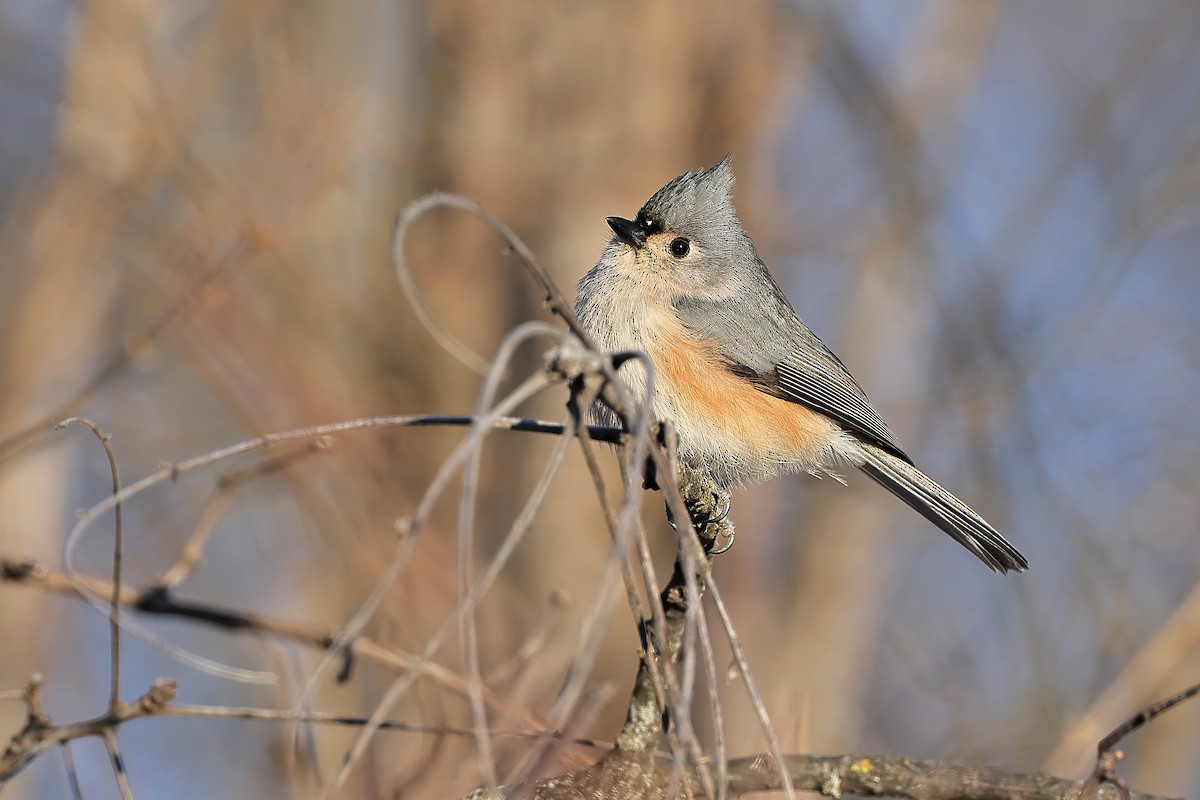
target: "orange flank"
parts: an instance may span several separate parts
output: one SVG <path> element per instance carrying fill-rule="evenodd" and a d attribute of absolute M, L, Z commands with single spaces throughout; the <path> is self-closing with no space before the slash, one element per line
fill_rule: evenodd
<path fill-rule="evenodd" d="M 657 383 L 660 394 L 669 386 L 669 401 L 694 424 L 702 420 L 729 439 L 742 444 L 747 455 L 791 461 L 813 461 L 839 432 L 832 420 L 802 405 L 777 398 L 756 389 L 752 384 L 730 372 L 709 343 L 686 336 L 683 331 L 664 331 L 651 355 L 661 378 Z"/>

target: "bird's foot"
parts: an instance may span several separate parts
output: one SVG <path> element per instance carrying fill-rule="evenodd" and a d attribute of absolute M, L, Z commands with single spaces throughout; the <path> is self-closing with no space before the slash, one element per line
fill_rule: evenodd
<path fill-rule="evenodd" d="M 733 545 L 735 537 L 735 529 L 731 523 L 727 523 L 726 528 L 726 539 L 720 546 L 716 547 L 709 552 L 711 556 L 721 555 L 729 550 Z"/>
<path fill-rule="evenodd" d="M 714 491 L 714 496 L 719 498 L 721 502 L 720 506 L 715 516 L 711 516 L 707 522 L 711 524 L 719 524 L 727 518 L 731 508 L 731 496 L 727 493 L 723 491 L 719 493 Z"/>

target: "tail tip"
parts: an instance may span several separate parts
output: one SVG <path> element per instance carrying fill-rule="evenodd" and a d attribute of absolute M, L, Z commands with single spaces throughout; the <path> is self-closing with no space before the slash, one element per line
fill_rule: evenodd
<path fill-rule="evenodd" d="M 1010 546 L 999 552 L 991 551 L 987 552 L 984 561 L 992 570 L 1003 575 L 1023 572 L 1029 569 L 1029 563 L 1022 554 Z"/>

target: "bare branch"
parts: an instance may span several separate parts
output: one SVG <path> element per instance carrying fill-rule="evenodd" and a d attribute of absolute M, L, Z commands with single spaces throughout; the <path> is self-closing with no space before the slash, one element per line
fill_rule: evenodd
<path fill-rule="evenodd" d="M 120 669 L 121 659 L 120 638 L 121 579 L 123 551 L 123 504 L 117 498 L 114 503 L 114 538 L 112 562 L 112 583 L 108 611 L 110 623 L 110 687 L 109 710 L 113 714 L 120 703 Z M 59 423 L 54 429 L 61 430 L 73 424 L 80 424 L 90 429 L 102 446 L 106 454 L 111 472 L 113 497 L 119 498 L 121 487 L 117 462 L 110 441 L 111 437 L 92 421 L 82 418 L 70 418 Z M 115 763 L 118 759 L 114 741 L 109 747 Z"/>
<path fill-rule="evenodd" d="M 967 767 L 934 760 L 916 761 L 905 758 L 848 755 L 828 757 L 790 754 L 783 760 L 786 774 L 797 790 L 840 799 L 843 795 L 914 800 L 1075 800 L 1082 783 L 1038 774 L 1011 773 L 994 769 Z M 595 797 L 666 799 L 671 766 L 652 754 L 614 750 L 589 769 L 572 771 L 541 782 L 528 797 L 532 800 L 584 800 Z M 768 756 L 761 754 L 730 761 L 727 791 L 731 797 L 783 790 L 780 774 Z M 466 796 L 463 800 L 503 800 L 510 788 L 478 790 Z M 692 774 L 681 792 L 699 795 L 702 790 Z M 1117 800 L 1117 791 L 1112 787 L 1101 787 L 1097 800 Z M 1169 800 L 1152 794 L 1130 793 L 1130 800 Z"/>
<path fill-rule="evenodd" d="M 209 603 L 182 600 L 160 585 L 139 589 L 123 585 L 120 603 L 143 613 L 184 619 L 230 631 L 252 631 L 325 651 L 332 650 L 336 633 L 304 624 Z M 466 682 L 460 675 L 434 662 L 419 663 L 417 657 L 402 650 L 385 646 L 363 634 L 349 644 L 349 656 L 392 670 L 401 671 L 414 669 L 449 691 L 465 697 L 467 693 Z M 27 561 L 0 560 L 0 582 L 27 586 L 74 598 L 87 600 L 67 576 Z M 536 717 L 512 706 L 489 690 L 485 696 L 490 707 L 535 729 L 542 728 Z M 92 592 L 104 594 L 112 590 L 109 582 L 83 574 L 82 579 Z M 10 692 L 15 699 L 24 699 L 26 691 Z"/>
<path fill-rule="evenodd" d="M 789 755 L 784 760 L 787 772 L 798 790 L 817 792 L 834 798 L 846 794 L 867 797 L 919 798 L 923 800 L 1075 800 L 1081 782 L 1065 780 L 1042 774 L 1021 774 L 986 768 L 966 767 L 936 760 L 918 761 L 902 758 L 844 756 L 831 757 Z M 780 790 L 778 775 L 761 757 L 737 759 L 730 763 L 730 794 L 737 796 L 748 793 Z M 1113 800 L 1115 791 L 1097 795 L 1104 800 Z M 1151 795 L 1133 794 L 1135 800 L 1150 800 Z"/>
<path fill-rule="evenodd" d="M 449 456 L 429 486 L 410 523 L 408 541 L 415 541 L 414 535 L 424 523 L 452 476 L 471 453 L 478 448 L 483 438 L 492 427 L 491 420 L 509 413 L 512 409 L 555 382 L 553 374 L 548 371 L 531 376 L 472 426 L 471 433 Z M 342 786 L 366 748 L 379 724 L 412 685 L 418 673 L 412 669 L 398 677 L 385 692 L 368 722 L 360 731 L 347 751 L 338 770 L 322 789 L 321 796 L 328 797 Z M 494 559 L 487 570 L 477 579 L 468 595 L 460 600 L 454 613 L 427 641 L 416 663 L 422 664 L 439 650 L 452 627 L 456 627 L 461 614 L 468 612 L 487 590 L 498 574 L 503 564 Z M 342 644 L 358 635 L 376 610 L 398 575 L 400 563 L 398 555 L 388 572 L 377 584 L 376 589 L 339 633 L 337 639 Z M 313 673 L 301 697 L 306 694 L 315 677 L 331 658 L 327 655 Z"/>
<path fill-rule="evenodd" d="M 143 695 L 131 703 L 119 702 L 116 708 L 90 720 L 57 726 L 40 710 L 39 694 L 41 685 L 40 676 L 34 676 L 27 688 L 29 711 L 24 729 L 13 737 L 0 758 L 0 787 L 47 749 L 78 738 L 95 736 L 105 738 L 120 784 L 124 781 L 124 771 L 115 742 L 108 742 L 107 738 L 123 723 L 130 720 L 159 714 L 175 697 L 175 685 L 173 681 L 160 679 Z M 125 784 L 122 788 L 123 796 L 127 796 Z"/>
<path fill-rule="evenodd" d="M 64 543 L 64 563 L 68 577 L 74 582 L 78 593 L 100 612 L 108 615 L 111 602 L 93 592 L 76 565 L 75 553 L 83 535 L 103 512 L 165 481 L 176 481 L 182 476 L 227 459 L 285 442 L 320 438 L 353 431 L 400 427 L 417 427 L 433 425 L 474 426 L 481 422 L 475 417 L 427 415 L 398 415 L 362 418 L 268 434 L 248 440 L 174 464 L 167 464 L 161 469 L 129 485 L 82 513 Z M 233 668 L 210 660 L 168 643 L 136 622 L 121 619 L 122 629 L 184 664 L 213 676 L 248 683 L 274 683 L 276 679 L 271 673 Z M 493 429 L 563 434 L 564 425 L 501 415 L 488 417 L 487 426 Z M 588 433 L 603 441 L 618 441 L 620 432 L 615 429 L 597 426 L 588 428 Z"/>
<path fill-rule="evenodd" d="M 185 580 L 201 563 L 204 551 L 215 524 L 238 488 L 258 478 L 273 474 L 312 454 L 328 450 L 329 444 L 323 437 L 291 450 L 268 458 L 244 468 L 227 470 L 217 481 L 216 491 L 203 511 L 175 561 L 163 574 L 158 582 L 158 586 L 169 589 L 176 587 Z"/>
<path fill-rule="evenodd" d="M 1080 790 L 1079 795 L 1080 800 L 1089 800 L 1094 797 L 1100 786 L 1106 783 L 1115 786 L 1125 800 L 1130 797 L 1130 790 L 1126 783 L 1116 772 L 1117 763 L 1124 758 L 1124 753 L 1116 748 L 1122 739 L 1167 711 L 1200 694 L 1200 682 L 1166 699 L 1150 704 L 1122 723 L 1099 742 L 1097 746 L 1097 763 L 1091 775 Z"/>
<path fill-rule="evenodd" d="M 480 374 L 487 374 L 488 362 L 462 343 L 439 322 L 425 303 L 416 286 L 404 255 L 404 247 L 408 230 L 417 219 L 438 208 L 451 208 L 464 211 L 484 222 L 503 238 L 522 264 L 546 293 L 545 301 L 550 311 L 561 318 L 576 337 L 587 347 L 594 349 L 590 337 L 575 318 L 573 308 L 549 275 L 540 265 L 527 245 L 500 219 L 489 212 L 478 202 L 469 198 L 445 192 L 432 192 L 414 200 L 399 214 L 393 233 L 392 256 L 397 279 L 421 321 L 443 347 L 467 366 Z"/>
<path fill-rule="evenodd" d="M 465 655 L 465 670 L 468 683 L 470 707 L 476 733 L 476 742 L 486 784 L 493 787 L 497 781 L 494 757 L 489 736 L 489 726 L 483 696 L 482 679 L 474 607 L 464 605 L 464 610 L 459 616 L 460 641 Z M 465 597 L 472 579 L 471 558 L 473 553 L 474 513 L 482 450 L 481 446 L 471 449 L 464 466 L 459 508 L 458 545 L 458 587 L 460 598 Z M 476 405 L 476 415 L 481 418 L 491 406 L 501 378 L 505 375 L 516 349 L 527 340 L 535 336 L 548 336 L 561 347 L 566 336 L 561 330 L 540 322 L 527 322 L 515 329 L 504 338 L 488 371 Z M 523 524 L 515 525 L 505 544 L 511 551 L 529 528 L 548 491 L 550 484 L 565 454 L 569 439 L 562 436 L 530 499 L 531 504 L 522 515 Z M 508 553 L 503 553 L 503 561 L 507 560 Z"/>
<path fill-rule="evenodd" d="M 133 800 L 133 794 L 120 750 L 114 727 L 105 727 L 101 735 L 112 766 L 115 778 L 123 800 Z"/>
<path fill-rule="evenodd" d="M 68 789 L 71 793 L 72 800 L 83 800 L 83 796 L 79 781 L 78 774 L 71 748 L 70 742 L 63 742 L 59 749 L 63 760 L 68 785 Z"/>

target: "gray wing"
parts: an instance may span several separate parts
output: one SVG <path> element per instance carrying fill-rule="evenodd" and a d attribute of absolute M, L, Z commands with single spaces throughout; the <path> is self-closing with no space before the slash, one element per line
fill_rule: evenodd
<path fill-rule="evenodd" d="M 907 462 L 912 463 L 885 422 L 871 406 L 866 396 L 844 365 L 815 334 L 799 320 L 791 306 L 764 269 L 772 291 L 765 296 L 714 301 L 683 297 L 674 300 L 674 306 L 681 321 L 691 332 L 715 345 L 731 371 L 755 384 L 760 391 L 808 407 L 834 419 L 846 430 Z"/>

